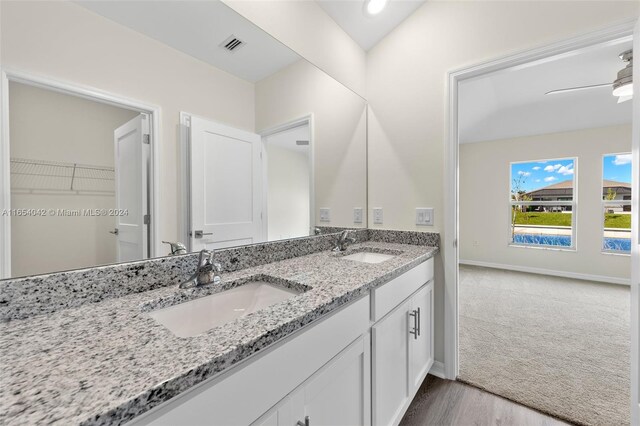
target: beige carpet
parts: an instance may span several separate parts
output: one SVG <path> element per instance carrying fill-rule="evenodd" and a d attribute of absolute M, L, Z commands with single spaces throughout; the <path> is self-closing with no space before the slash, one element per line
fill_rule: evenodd
<path fill-rule="evenodd" d="M 630 296 L 629 287 L 461 265 L 460 270 L 460 379 L 464 381 L 515 401 L 574 423 L 589 425 L 630 425 L 629 406 Z"/>

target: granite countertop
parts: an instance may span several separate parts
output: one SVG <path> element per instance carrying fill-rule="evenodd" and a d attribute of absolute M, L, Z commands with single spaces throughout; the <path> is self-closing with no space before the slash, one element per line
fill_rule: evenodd
<path fill-rule="evenodd" d="M 227 368 L 339 307 L 366 294 L 370 289 L 386 282 L 435 255 L 437 248 L 432 247 L 367 241 L 350 247 L 350 252 L 370 246 L 381 252 L 389 250 L 402 252 L 393 258 L 378 264 L 367 264 L 343 259 L 333 253 L 326 251 L 222 274 L 223 283 L 262 274 L 311 287 L 306 292 L 193 337 L 180 338 L 151 318 L 143 307 L 161 300 L 176 298 L 182 291 L 192 296 L 203 289 L 180 290 L 175 285 L 62 310 L 49 314 L 0 323 L 0 424 L 122 424 Z"/>

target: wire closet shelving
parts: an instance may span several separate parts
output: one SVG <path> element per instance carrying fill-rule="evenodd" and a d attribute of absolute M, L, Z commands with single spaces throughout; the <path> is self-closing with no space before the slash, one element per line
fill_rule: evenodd
<path fill-rule="evenodd" d="M 70 194 L 88 194 L 115 195 L 115 168 L 102 166 L 19 158 L 10 158 L 11 187 L 12 191 L 27 192 L 33 193 L 44 192 L 48 193 L 52 192 Z"/>

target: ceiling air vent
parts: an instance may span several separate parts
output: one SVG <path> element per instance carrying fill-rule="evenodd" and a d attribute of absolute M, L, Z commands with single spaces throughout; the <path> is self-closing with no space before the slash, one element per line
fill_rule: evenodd
<path fill-rule="evenodd" d="M 232 35 L 222 42 L 219 46 L 226 50 L 230 52 L 234 52 L 241 48 L 241 47 L 245 45 L 245 43 L 241 40 L 237 38 L 233 35 Z"/>

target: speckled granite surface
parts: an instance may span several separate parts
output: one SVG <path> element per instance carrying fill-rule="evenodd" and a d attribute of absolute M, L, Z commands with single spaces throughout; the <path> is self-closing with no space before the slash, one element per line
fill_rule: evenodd
<path fill-rule="evenodd" d="M 193 272 L 197 263 L 198 253 L 191 253 L 186 255 L 164 257 L 142 261 L 97 267 L 23 278 L 4 280 L 0 281 L 0 321 L 25 318 L 36 315 L 49 313 L 68 308 L 81 306 L 87 303 L 96 303 L 104 300 L 147 291 L 166 286 L 176 285 L 188 278 Z M 336 234 L 322 235 L 232 248 L 216 251 L 216 260 L 221 263 L 224 271 L 233 271 L 309 254 L 323 250 L 328 250 L 335 245 Z M 368 239 L 367 229 L 363 229 L 352 233 L 358 242 Z"/>
<path fill-rule="evenodd" d="M 378 264 L 366 264 L 348 260 L 324 251 L 225 273 L 222 281 L 232 281 L 260 274 L 297 283 L 310 289 L 299 295 L 196 336 L 188 338 L 178 338 L 143 312 L 142 306 L 155 301 L 181 297 L 177 286 L 162 287 L 62 309 L 53 313 L 0 323 L 0 358 L 4 367 L 0 370 L 0 424 L 79 424 L 104 425 L 121 424 L 212 376 L 346 303 L 362 296 L 372 288 L 386 282 L 431 257 L 438 251 L 435 247 L 366 241 L 351 248 L 365 247 L 403 252 L 394 258 Z"/>

